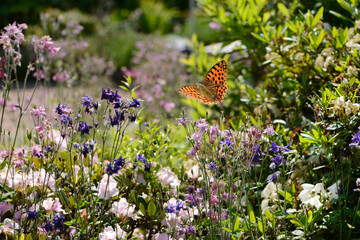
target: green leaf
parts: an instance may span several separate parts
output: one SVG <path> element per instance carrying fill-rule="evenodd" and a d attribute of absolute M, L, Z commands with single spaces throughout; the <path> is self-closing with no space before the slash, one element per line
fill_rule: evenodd
<path fill-rule="evenodd" d="M 258 227 L 261 233 L 264 233 L 264 229 L 263 225 L 261 221 L 258 221 Z"/>
<path fill-rule="evenodd" d="M 294 224 L 296 226 L 301 227 L 299 228 L 304 228 L 304 225 L 297 219 L 291 219 L 290 222 Z"/>
<path fill-rule="evenodd" d="M 323 15 L 324 7 L 321 7 L 316 14 L 313 19 L 312 26 L 313 28 L 316 24 L 317 25 L 318 22 L 322 16 Z"/>
<path fill-rule="evenodd" d="M 281 3 L 277 3 L 279 4 L 277 6 L 279 10 L 283 13 L 286 18 L 290 18 L 290 15 L 285 5 Z"/>
<path fill-rule="evenodd" d="M 315 42 L 316 46 L 316 48 L 320 45 L 323 40 L 323 39 L 325 35 L 325 31 L 323 30 L 322 29 L 318 36 L 316 40 L 316 44 Z"/>
<path fill-rule="evenodd" d="M 267 210 L 265 210 L 265 215 L 268 220 L 271 221 L 273 220 L 273 217 L 271 213 Z"/>
<path fill-rule="evenodd" d="M 352 23 L 354 22 L 350 19 L 346 17 L 341 14 L 331 10 L 329 12 L 333 15 L 339 18 L 350 22 Z"/>
<path fill-rule="evenodd" d="M 154 216 L 156 212 L 156 207 L 154 203 L 152 202 L 150 202 L 148 206 L 148 212 L 149 216 Z"/>
<path fill-rule="evenodd" d="M 250 202 L 248 202 L 248 211 L 250 223 L 255 223 L 256 221 L 256 219 L 254 211 L 252 206 Z"/>
<path fill-rule="evenodd" d="M 32 238 L 31 234 L 28 234 L 25 239 L 26 240 L 32 240 Z"/>
<path fill-rule="evenodd" d="M 269 43 L 267 39 L 264 37 L 260 35 L 255 33 L 251 33 L 252 36 L 263 42 L 268 43 Z"/>
<path fill-rule="evenodd" d="M 141 202 L 139 205 L 140 210 L 145 217 L 146 215 L 146 211 L 144 206 Z"/>
<path fill-rule="evenodd" d="M 337 0 L 338 4 L 344 9 L 352 14 L 354 13 L 354 10 L 350 4 L 343 0 Z"/>
<path fill-rule="evenodd" d="M 310 209 L 308 212 L 308 217 L 306 223 L 306 224 L 308 227 L 311 222 L 313 218 L 313 213 Z"/>

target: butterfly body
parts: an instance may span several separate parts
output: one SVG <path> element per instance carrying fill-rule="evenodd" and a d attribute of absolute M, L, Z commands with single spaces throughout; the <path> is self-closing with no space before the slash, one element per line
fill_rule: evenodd
<path fill-rule="evenodd" d="M 223 101 L 223 98 L 227 91 L 226 75 L 228 67 L 226 61 L 222 60 L 216 64 L 209 70 L 204 79 L 202 83 L 197 83 L 196 86 L 184 86 L 180 88 L 179 92 L 185 95 L 196 99 L 206 104 L 211 103 L 219 103 Z"/>

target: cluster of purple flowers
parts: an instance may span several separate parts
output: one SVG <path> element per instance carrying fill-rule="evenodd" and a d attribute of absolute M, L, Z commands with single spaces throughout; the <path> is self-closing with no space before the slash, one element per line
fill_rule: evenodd
<path fill-rule="evenodd" d="M 352 142 L 348 145 L 351 147 L 358 147 L 360 143 L 360 131 L 357 132 L 355 133 L 352 138 Z M 360 126 L 359 129 L 360 130 Z"/>
<path fill-rule="evenodd" d="M 193 186 L 189 186 L 187 189 L 188 194 L 185 195 L 185 197 L 186 201 L 190 203 L 193 206 L 197 206 L 202 202 L 203 198 L 204 190 L 201 188 L 196 191 L 194 187 Z"/>
<path fill-rule="evenodd" d="M 46 220 L 45 219 L 45 223 L 43 227 L 44 228 L 46 232 L 50 232 L 54 230 L 60 230 L 64 228 L 64 218 L 60 212 L 56 213 L 53 219 L 52 223 Z M 40 217 L 39 213 L 41 212 L 36 210 L 32 211 L 28 210 L 27 219 L 29 221 L 33 221 Z"/>
<path fill-rule="evenodd" d="M 170 203 L 166 209 L 168 213 L 174 213 L 178 215 L 179 211 L 182 209 L 184 209 L 185 203 L 181 201 L 177 201 L 176 204 L 172 204 Z"/>
<path fill-rule="evenodd" d="M 106 172 L 110 175 L 115 174 L 117 174 L 119 170 L 121 170 L 126 163 L 125 161 L 126 159 L 121 157 L 121 155 L 119 158 L 114 160 L 112 166 L 112 163 L 107 164 Z"/>
<path fill-rule="evenodd" d="M 144 156 L 145 155 L 139 154 L 138 153 L 138 158 L 137 160 L 144 163 L 144 169 L 146 172 L 150 172 L 151 164 Z"/>

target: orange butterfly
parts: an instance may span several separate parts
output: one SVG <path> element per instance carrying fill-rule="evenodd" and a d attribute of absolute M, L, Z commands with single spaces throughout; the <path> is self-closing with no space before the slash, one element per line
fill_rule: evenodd
<path fill-rule="evenodd" d="M 179 89 L 179 92 L 185 95 L 196 99 L 206 104 L 213 103 L 221 103 L 228 89 L 226 81 L 226 76 L 228 68 L 227 62 L 224 59 L 213 66 L 207 73 L 203 83 L 197 83 L 196 86 L 184 86 Z"/>

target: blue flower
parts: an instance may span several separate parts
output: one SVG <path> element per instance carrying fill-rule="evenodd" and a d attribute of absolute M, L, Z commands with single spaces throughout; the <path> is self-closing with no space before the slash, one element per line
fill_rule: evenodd
<path fill-rule="evenodd" d="M 270 178 L 268 181 L 269 182 L 273 182 L 274 184 L 277 183 L 278 178 L 277 180 L 277 175 L 275 172 Z"/>
<path fill-rule="evenodd" d="M 60 121 L 63 125 L 68 126 L 72 126 L 72 119 L 66 115 L 64 114 L 63 114 L 58 117 L 61 119 Z"/>
<path fill-rule="evenodd" d="M 357 132 L 352 138 L 352 143 L 349 144 L 350 147 L 355 147 L 359 146 L 360 140 L 360 132 Z"/>
<path fill-rule="evenodd" d="M 101 100 L 103 100 L 104 99 L 109 101 L 111 103 L 118 101 L 122 97 L 120 96 L 119 96 L 117 91 L 115 92 L 111 90 L 111 92 L 109 88 L 108 88 L 107 92 L 104 88 L 102 89 L 102 93 Z"/>
<path fill-rule="evenodd" d="M 289 152 L 291 151 L 287 148 L 292 144 L 288 144 L 287 146 L 283 146 L 279 147 L 281 148 L 283 152 Z"/>
<path fill-rule="evenodd" d="M 135 114 L 130 114 L 128 117 L 130 121 L 130 122 L 134 122 L 136 119 L 137 115 Z"/>
<path fill-rule="evenodd" d="M 280 165 L 281 164 L 283 159 L 282 158 L 280 154 L 278 154 L 272 159 L 271 160 L 271 161 L 277 163 L 275 164 Z"/>
<path fill-rule="evenodd" d="M 188 118 L 182 117 L 180 120 L 179 124 L 184 125 L 182 126 L 186 127 L 186 123 L 190 121 Z"/>
<path fill-rule="evenodd" d="M 252 165 L 257 163 L 263 159 L 261 158 L 260 158 L 262 154 L 261 150 L 260 149 L 260 145 L 258 144 L 256 144 L 253 149 L 253 155 L 252 153 L 253 160 L 252 158 L 252 163 L 251 163 Z"/>
<path fill-rule="evenodd" d="M 69 113 L 70 111 L 69 106 L 68 108 L 67 104 L 60 105 L 62 104 L 60 102 L 57 107 L 55 109 L 55 113 L 57 113 L 59 115 Z"/>
<path fill-rule="evenodd" d="M 122 169 L 126 162 L 125 163 L 126 158 L 122 158 L 121 155 L 119 158 L 114 160 L 114 167 L 120 170 L 121 169 Z"/>
<path fill-rule="evenodd" d="M 144 165 L 144 169 L 146 172 L 150 172 L 151 164 L 150 162 L 146 162 Z"/>
<path fill-rule="evenodd" d="M 177 201 L 175 206 L 176 210 L 177 211 L 181 211 L 179 210 L 184 209 L 184 202 L 180 201 Z"/>
<path fill-rule="evenodd" d="M 86 159 L 87 155 L 92 151 L 90 151 L 90 147 L 88 147 L 84 142 L 83 145 L 82 153 Z"/>
<path fill-rule="evenodd" d="M 279 151 L 279 147 L 276 142 L 274 142 L 270 144 L 272 145 L 270 151 L 269 149 L 269 153 L 271 150 L 274 154 L 275 153 Z"/>
<path fill-rule="evenodd" d="M 47 221 L 46 220 L 44 227 L 45 231 L 48 232 L 52 231 L 53 229 L 53 227 L 51 223 Z"/>
<path fill-rule="evenodd" d="M 148 160 L 141 154 L 138 154 L 138 161 L 140 161 L 144 163 Z"/>
<path fill-rule="evenodd" d="M 129 108 L 139 108 L 142 104 L 143 103 L 138 100 L 134 98 L 132 98 L 132 101 L 130 100 Z"/>
<path fill-rule="evenodd" d="M 86 123 L 86 121 L 80 121 L 79 124 L 78 131 L 81 131 L 81 135 L 88 134 L 89 134 L 89 132 L 92 127 L 93 126 L 88 126 Z"/>
<path fill-rule="evenodd" d="M 218 172 L 217 165 L 215 161 L 211 162 L 206 164 L 208 164 L 208 168 L 213 172 L 217 172 L 216 173 Z"/>
<path fill-rule="evenodd" d="M 59 211 L 57 214 L 56 212 L 55 218 L 54 216 L 53 222 L 55 229 L 59 229 L 59 230 L 63 228 L 64 226 L 64 218 Z"/>
<path fill-rule="evenodd" d="M 226 141 L 220 141 L 221 144 L 223 144 L 223 150 L 225 146 L 230 147 L 228 148 L 233 149 L 235 148 L 231 145 L 234 145 L 234 143 L 230 141 L 229 137 L 228 137 L 224 140 Z"/>
<path fill-rule="evenodd" d="M 121 108 L 122 109 L 125 105 L 125 103 L 123 101 L 119 100 L 113 102 L 114 105 L 114 109 Z"/>
<path fill-rule="evenodd" d="M 86 97 L 82 97 L 83 102 L 82 105 L 83 107 L 87 107 L 91 108 L 92 107 L 92 103 L 90 102 L 94 99 L 90 97 L 89 98 L 86 94 Z"/>
<path fill-rule="evenodd" d="M 168 213 L 176 213 L 176 210 L 174 205 L 171 204 L 170 203 L 166 209 Z"/>
<path fill-rule="evenodd" d="M 30 220 L 28 221 L 34 220 L 39 217 L 38 213 L 40 212 L 35 210 L 33 211 L 28 210 L 27 212 L 28 212 L 27 220 Z"/>

